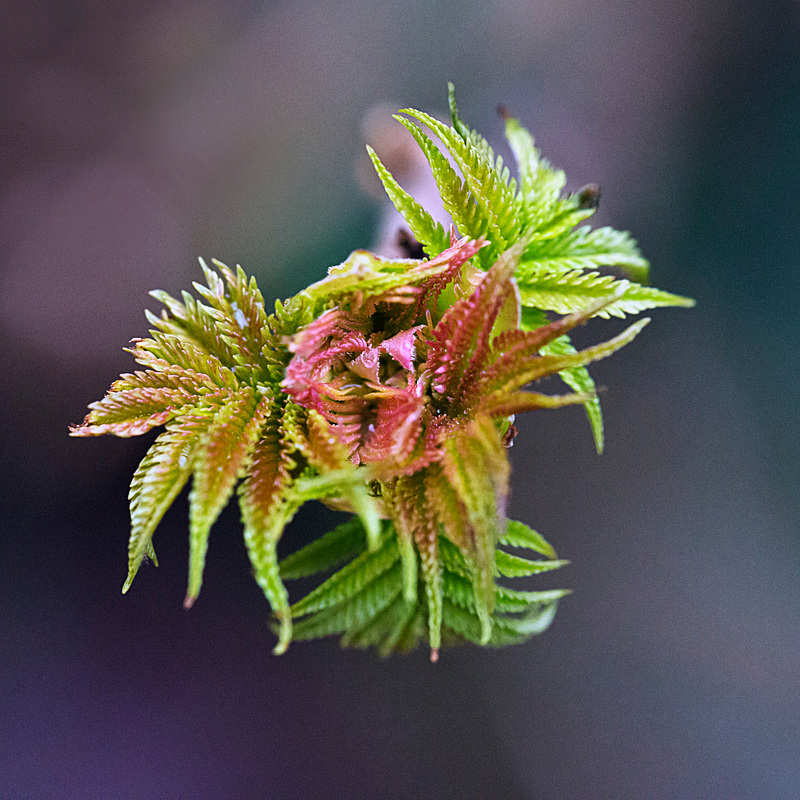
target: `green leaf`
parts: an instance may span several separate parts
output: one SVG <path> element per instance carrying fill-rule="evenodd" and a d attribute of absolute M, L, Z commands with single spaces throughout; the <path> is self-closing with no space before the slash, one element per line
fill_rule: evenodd
<path fill-rule="evenodd" d="M 159 317 L 146 311 L 147 320 L 161 333 L 185 342 L 201 352 L 212 355 L 222 363 L 229 367 L 233 366 L 234 362 L 232 350 L 219 329 L 211 308 L 199 302 L 188 292 L 182 292 L 182 302 L 174 298 L 162 290 L 154 290 L 149 294 L 166 307 Z M 200 264 L 205 268 L 204 262 Z"/>
<path fill-rule="evenodd" d="M 452 82 L 448 82 L 448 103 L 451 116 L 452 127 L 464 141 L 469 141 L 475 134 L 461 119 L 458 111 L 455 96 L 455 87 Z"/>
<path fill-rule="evenodd" d="M 423 578 L 428 620 L 428 639 L 431 649 L 431 660 L 436 662 L 441 644 L 442 604 L 442 567 L 439 554 L 438 539 L 439 524 L 434 507 L 430 503 L 426 483 L 426 472 L 422 471 L 411 477 L 398 479 L 398 486 L 404 485 L 404 501 L 407 507 L 405 514 L 400 516 L 409 520 L 413 526 L 410 532 L 417 550 Z M 405 597 L 406 601 L 414 601 L 416 597 L 406 592 Z"/>
<path fill-rule="evenodd" d="M 397 543 L 403 570 L 403 589 L 404 599 L 408 602 L 413 602 L 417 596 L 418 562 L 414 539 L 415 532 L 420 521 L 418 511 L 419 497 L 417 491 L 418 478 L 401 476 L 394 483 L 386 495 L 391 507 L 390 511 L 397 537 Z"/>
<path fill-rule="evenodd" d="M 513 117 L 506 115 L 505 120 L 506 136 L 518 166 L 520 177 L 520 192 L 526 229 L 535 230 L 540 228 L 554 216 L 557 202 L 566 182 L 566 177 L 562 171 L 552 169 L 546 160 L 542 159 L 529 132 Z"/>
<path fill-rule="evenodd" d="M 476 616 L 469 611 L 445 600 L 444 607 L 444 624 L 461 637 L 476 644 L 486 644 L 497 647 L 523 643 L 532 636 L 543 632 L 552 623 L 557 607 L 557 599 L 532 605 L 523 615 L 516 617 L 496 615 L 490 639 L 486 642 L 483 642 L 480 624 Z"/>
<path fill-rule="evenodd" d="M 386 607 L 362 625 L 349 630 L 341 639 L 342 646 L 362 648 L 372 646 L 377 647 L 380 656 L 385 657 L 395 650 L 407 650 L 415 646 L 421 634 L 419 627 L 422 616 L 420 604 L 416 602 L 410 603 L 404 600 L 399 590 Z"/>
<path fill-rule="evenodd" d="M 236 483 L 242 475 L 259 435 L 271 398 L 258 398 L 250 389 L 242 389 L 221 407 L 204 433 L 194 459 L 194 476 L 190 499 L 190 533 L 189 584 L 184 605 L 189 609 L 200 591 L 210 528 L 230 498 Z"/>
<path fill-rule="evenodd" d="M 135 471 L 129 494 L 132 527 L 129 543 L 128 573 L 122 592 L 127 593 L 145 556 L 155 559 L 151 541 L 154 532 L 166 511 L 183 488 L 192 472 L 199 437 L 209 421 L 201 417 L 183 417 L 180 422 L 173 423 L 157 438 Z"/>
<path fill-rule="evenodd" d="M 344 502 L 357 514 L 366 534 L 369 547 L 373 549 L 377 546 L 380 534 L 380 517 L 375 499 L 371 495 L 367 484 L 368 474 L 366 470 L 359 471 L 353 464 L 348 465 L 336 471 L 329 470 L 317 475 L 308 474 L 296 479 L 292 491 L 292 498 L 299 506 L 310 500 L 318 500 L 333 499 Z"/>
<path fill-rule="evenodd" d="M 507 417 L 538 409 L 552 409 L 574 404 L 585 404 L 590 398 L 585 394 L 549 395 L 526 391 L 512 391 L 508 392 L 495 392 L 479 403 L 479 411 L 493 417 Z"/>
<path fill-rule="evenodd" d="M 429 257 L 434 257 L 449 247 L 449 236 L 440 223 L 436 222 L 430 214 L 407 192 L 403 190 L 388 170 L 382 163 L 372 148 L 367 146 L 369 156 L 388 196 L 397 210 L 404 218 L 416 240 L 421 244 Z"/>
<path fill-rule="evenodd" d="M 292 624 L 287 591 L 282 583 L 277 557 L 277 544 L 285 527 L 299 508 L 299 504 L 291 500 L 292 472 L 296 465 L 291 453 L 292 447 L 287 443 L 282 419 L 278 420 L 277 409 L 273 408 L 261 431 L 261 436 L 254 448 L 247 476 L 239 488 L 239 502 L 244 528 L 244 537 L 248 555 L 254 570 L 255 578 L 280 622 L 279 639 L 274 651 L 277 655 L 286 651 L 292 636 Z"/>
<path fill-rule="evenodd" d="M 355 517 L 339 525 L 335 528 L 282 560 L 279 565 L 283 579 L 293 579 L 305 577 L 328 570 L 338 564 L 351 559 L 364 550 L 366 543 L 364 528 L 359 519 Z"/>
<path fill-rule="evenodd" d="M 501 437 L 491 420 L 486 417 L 476 417 L 464 430 L 458 431 L 443 443 L 442 469 L 446 478 L 465 507 L 471 530 L 471 545 L 464 555 L 470 562 L 477 611 L 482 627 L 484 640 L 488 641 L 491 631 L 494 601 L 493 556 L 497 539 L 502 526 L 499 509 L 505 502 L 508 491 L 509 467 Z"/>
<path fill-rule="evenodd" d="M 164 362 L 158 371 L 153 369 L 145 371 L 138 370 L 133 373 L 123 373 L 118 380 L 114 382 L 109 390 L 109 394 L 121 391 L 147 389 L 168 389 L 179 390 L 198 397 L 215 392 L 218 387 L 208 376 L 189 370 L 177 368 Z"/>
<path fill-rule="evenodd" d="M 366 299 L 391 293 L 397 290 L 407 294 L 408 289 L 449 271 L 453 262 L 461 263 L 465 254 L 468 258 L 480 246 L 465 237 L 430 261 L 417 261 L 406 259 L 395 261 L 385 259 L 363 250 L 354 251 L 345 262 L 329 269 L 329 276 L 311 285 L 301 293 L 311 304 L 320 309 L 343 308 L 349 306 L 352 311 L 357 312 Z"/>
<path fill-rule="evenodd" d="M 598 454 L 602 454 L 604 447 L 604 433 L 602 412 L 594 381 L 585 366 L 581 366 L 563 370 L 558 373 L 562 380 L 575 391 L 589 397 L 583 403 L 592 432 Z M 578 353 L 567 336 L 562 336 L 542 348 L 543 355 L 569 355 Z"/>
<path fill-rule="evenodd" d="M 266 311 L 263 298 L 253 278 L 248 278 L 240 266 L 235 271 L 215 258 L 212 262 L 219 275 L 200 258 L 200 265 L 205 275 L 208 287 L 195 281 L 194 288 L 208 303 L 205 313 L 212 318 L 216 332 L 228 350 L 230 365 L 238 366 L 240 376 L 245 382 L 254 383 L 262 376 L 267 364 L 263 357 L 263 349 L 268 340 L 265 335 L 268 331 L 269 317 Z"/>
<path fill-rule="evenodd" d="M 513 520 L 507 520 L 506 529 L 505 534 L 500 538 L 500 542 L 511 547 L 517 547 L 530 549 L 548 558 L 557 559 L 557 554 L 553 547 L 536 531 L 519 521 Z"/>
<path fill-rule="evenodd" d="M 570 563 L 564 560 L 531 560 L 507 553 L 499 549 L 495 552 L 495 564 L 500 575 L 510 578 L 528 576 L 557 569 Z"/>
<path fill-rule="evenodd" d="M 502 614 L 517 614 L 528 611 L 531 607 L 555 601 L 571 592 L 567 590 L 521 591 L 498 585 L 495 589 L 495 618 L 503 620 Z M 470 612 L 475 613 L 474 595 L 469 580 L 456 573 L 444 572 L 444 594 L 448 601 Z"/>
<path fill-rule="evenodd" d="M 535 613 L 541 610 L 540 607 L 545 604 L 549 605 L 570 594 L 572 590 L 558 589 L 554 590 L 530 591 L 513 590 L 503 586 L 497 586 L 497 596 L 496 609 L 499 614 L 517 614 L 531 611 Z M 501 617 L 501 624 L 507 621 L 510 617 Z"/>
<path fill-rule="evenodd" d="M 523 305 L 565 314 L 579 311 L 593 301 L 608 295 L 621 285 L 626 289 L 615 302 L 605 307 L 598 315 L 602 317 L 614 316 L 619 317 L 638 313 L 646 309 L 663 306 L 675 306 L 690 307 L 694 305 L 694 300 L 627 281 L 622 282 L 612 276 L 578 270 L 563 272 L 543 269 L 518 280 L 521 301 Z"/>
<path fill-rule="evenodd" d="M 441 198 L 444 210 L 449 214 L 458 230 L 463 234 L 478 238 L 485 232 L 486 228 L 479 208 L 470 195 L 469 189 L 464 183 L 448 159 L 419 127 L 406 118 L 396 115 L 395 119 L 403 125 L 411 134 L 427 159 Z M 473 232 L 481 231 L 473 236 Z"/>
<path fill-rule="evenodd" d="M 294 637 L 298 639 L 306 639 L 344 632 L 362 627 L 370 621 L 400 595 L 402 587 L 402 568 L 396 561 L 394 566 L 376 575 L 359 589 L 335 605 L 329 606 L 294 623 Z"/>
<path fill-rule="evenodd" d="M 526 249 L 518 271 L 518 280 L 523 283 L 544 272 L 569 272 L 575 270 L 596 270 L 602 267 L 612 267 L 621 269 L 640 282 L 646 280 L 649 266 L 647 260 L 643 258 L 635 242 L 627 232 L 605 227 L 593 230 L 588 225 L 559 235 L 546 238 L 534 238 Z"/>
<path fill-rule="evenodd" d="M 441 140 L 452 156 L 463 176 L 465 184 L 469 190 L 471 201 L 475 204 L 476 214 L 470 228 L 462 228 L 461 232 L 475 239 L 485 234 L 492 245 L 481 254 L 481 262 L 486 265 L 490 264 L 517 239 L 521 230 L 521 204 L 516 195 L 516 185 L 509 182 L 508 171 L 500 168 L 501 164 L 491 162 L 471 140 L 465 140 L 453 129 L 425 113 L 412 109 L 404 109 L 402 112 L 424 124 Z M 465 218 L 469 209 L 461 209 Z"/>
<path fill-rule="evenodd" d="M 399 559 L 397 539 L 392 527 L 384 530 L 384 538 L 376 551 L 366 551 L 335 573 L 322 584 L 292 606 L 292 616 L 299 617 L 330 607 L 347 600 L 370 583 L 379 575 L 391 568 Z"/>
<path fill-rule="evenodd" d="M 449 539 L 444 536 L 440 536 L 439 546 L 442 564 L 444 569 L 451 573 L 455 573 L 464 577 L 471 577 L 471 571 L 467 563 L 461 550 L 452 543 Z"/>
<path fill-rule="evenodd" d="M 288 521 L 286 517 L 276 514 L 270 518 L 271 526 L 262 526 L 245 522 L 245 542 L 256 580 L 269 603 L 279 622 L 278 631 L 278 642 L 273 649 L 274 655 L 281 655 L 286 651 L 292 638 L 293 629 L 289 604 L 288 593 L 281 579 L 277 556 L 277 541 L 283 528 Z"/>
<path fill-rule="evenodd" d="M 234 390 L 239 386 L 234 372 L 218 358 L 182 336 L 164 333 L 157 331 L 151 331 L 152 339 L 136 340 L 135 346 L 131 351 L 138 363 L 158 371 L 176 367 L 201 376 L 223 390 Z M 151 322 L 155 319 L 150 315 Z"/>
<path fill-rule="evenodd" d="M 558 373 L 562 380 L 576 392 L 587 396 L 583 402 L 592 431 L 598 453 L 602 453 L 604 444 L 603 420 L 601 408 L 594 381 L 585 367 L 579 366 L 566 369 Z M 544 312 L 533 307 L 522 307 L 520 330 L 529 331 L 541 330 L 552 325 Z M 571 355 L 577 352 L 566 334 L 543 344 L 540 352 L 544 355 Z M 589 311 L 600 310 L 598 306 L 590 306 Z M 588 318 L 584 311 L 580 321 Z"/>
<path fill-rule="evenodd" d="M 350 459 L 348 447 L 338 438 L 335 430 L 320 413 L 312 409 L 306 413 L 306 436 L 308 443 L 306 455 L 311 466 L 319 470 L 320 475 L 298 480 L 294 489 L 305 499 L 320 499 L 338 494 L 358 515 L 366 532 L 367 540 L 372 550 L 377 546 L 380 533 L 380 519 L 375 499 L 371 496 L 368 488 L 369 474 L 367 470 L 358 468 Z"/>
<path fill-rule="evenodd" d="M 502 156 L 496 156 L 488 142 L 481 134 L 464 123 L 459 114 L 455 98 L 455 86 L 449 82 L 448 87 L 448 100 L 451 117 L 452 127 L 463 140 L 472 144 L 484 162 L 492 167 L 502 182 L 508 185 L 512 193 L 516 194 L 517 183 L 507 166 L 504 165 Z"/>
<path fill-rule="evenodd" d="M 505 631 L 495 625 L 486 639 L 481 622 L 475 614 L 446 599 L 443 605 L 443 625 L 452 631 L 460 638 L 482 646 L 497 646 L 507 644 L 518 644 L 527 640 L 528 636 Z"/>

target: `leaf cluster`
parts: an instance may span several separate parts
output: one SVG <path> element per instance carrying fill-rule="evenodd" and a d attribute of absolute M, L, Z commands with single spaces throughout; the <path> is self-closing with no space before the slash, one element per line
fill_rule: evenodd
<path fill-rule="evenodd" d="M 546 312 L 565 314 L 581 311 L 598 299 L 616 293 L 616 300 L 595 312 L 600 316 L 622 317 L 660 306 L 692 306 L 690 299 L 646 286 L 650 266 L 629 234 L 606 227 L 595 229 L 581 224 L 596 211 L 600 192 L 593 186 L 573 194 L 564 194 L 566 179 L 564 172 L 554 168 L 540 154 L 530 133 L 506 109 L 501 109 L 507 140 L 516 162 L 518 177 L 514 178 L 501 156 L 495 154 L 488 142 L 461 119 L 456 104 L 453 84 L 449 84 L 450 126 L 423 112 L 406 108 L 394 117 L 412 134 L 428 161 L 446 209 L 462 236 L 485 237 L 492 243 L 480 253 L 476 264 L 485 271 L 513 244 L 525 243 L 515 276 L 522 308 L 521 328 L 529 330 L 547 322 Z M 429 255 L 434 256 L 444 248 L 446 239 L 443 229 L 394 179 L 371 148 L 367 149 L 391 201 L 404 217 L 410 229 Z M 558 374 L 573 389 L 587 394 L 585 405 L 598 452 L 603 450 L 602 416 L 593 381 L 585 367 L 566 368 Z M 569 336 L 550 345 L 550 352 L 570 352 Z"/>
<path fill-rule="evenodd" d="M 527 591 L 506 587 L 501 579 L 533 575 L 562 566 L 550 544 L 523 523 L 505 519 L 511 476 L 506 450 L 515 436 L 514 415 L 530 410 L 584 404 L 599 452 L 603 445 L 602 415 L 588 365 L 629 343 L 649 321 L 643 318 L 606 342 L 577 351 L 569 332 L 594 317 L 625 316 L 658 306 L 692 304 L 690 300 L 645 286 L 648 266 L 629 234 L 580 224 L 594 212 L 596 190 L 564 195 L 565 176 L 542 159 L 529 133 L 510 115 L 504 114 L 506 136 L 518 166 L 515 177 L 486 141 L 460 119 L 450 86 L 451 126 L 412 108 L 399 117 L 425 155 L 454 226 L 447 232 L 392 176 L 371 149 L 369 153 L 387 193 L 424 249 L 425 259 L 386 260 L 360 249 L 325 277 L 269 311 L 254 279 L 221 263 L 201 264 L 205 280 L 178 298 L 154 291 L 164 310 L 148 314 L 150 337 L 134 341 L 130 351 L 142 369 L 119 377 L 71 434 L 133 436 L 161 426 L 162 430 L 134 473 L 129 496 L 132 521 L 125 592 L 146 558 L 156 560 L 152 537 L 167 508 L 189 483 L 189 575 L 185 606 L 191 606 L 200 592 L 211 526 L 236 493 L 252 570 L 271 607 L 281 654 L 292 640 L 339 634 L 346 646 L 375 646 L 381 654 L 410 649 L 425 639 L 435 661 L 441 645 L 461 640 L 494 646 L 519 642 L 547 627 L 565 590 Z M 279 563 L 276 546 L 295 513 L 311 499 L 356 515 Z M 326 576 L 317 588 L 291 605 L 284 581 L 317 574 Z M 572 391 L 555 397 L 526 388 L 547 375 L 559 375 Z M 521 547 L 540 559 L 512 552 Z"/>
<path fill-rule="evenodd" d="M 403 568 L 397 533 L 392 522 L 383 522 L 379 547 L 373 551 L 366 550 L 366 534 L 357 518 L 345 523 L 283 560 L 279 567 L 285 579 L 300 578 L 335 569 L 332 575 L 314 590 L 292 606 L 295 639 L 309 639 L 329 635 L 341 635 L 343 646 L 375 647 L 382 656 L 414 649 L 430 627 L 430 614 L 440 614 L 442 642 L 449 644 L 465 641 L 496 646 L 520 643 L 546 628 L 554 616 L 559 599 L 568 594 L 567 590 L 524 591 L 497 584 L 493 586 L 493 622 L 490 635 L 485 638 L 480 612 L 476 606 L 471 571 L 460 550 L 445 537 L 439 537 L 442 560 L 441 581 L 441 605 L 438 610 L 429 602 L 422 587 L 410 595 L 403 589 Z M 534 575 L 563 566 L 550 545 L 537 533 L 520 522 L 509 522 L 507 531 L 494 553 L 493 575 L 513 578 Z M 545 557 L 532 559 L 509 552 L 508 548 L 523 548 Z"/>

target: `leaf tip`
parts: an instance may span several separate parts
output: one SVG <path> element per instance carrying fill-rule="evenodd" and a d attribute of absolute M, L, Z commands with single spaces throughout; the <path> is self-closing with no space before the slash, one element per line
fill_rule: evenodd
<path fill-rule="evenodd" d="M 289 642 L 279 641 L 275 646 L 272 651 L 272 655 L 279 656 L 285 654 L 289 646 Z"/>
<path fill-rule="evenodd" d="M 480 621 L 481 623 L 480 645 L 484 646 L 489 644 L 492 632 L 492 622 L 490 617 L 481 617 Z"/>
<path fill-rule="evenodd" d="M 292 639 L 292 623 L 290 614 L 288 608 L 277 613 L 280 621 L 279 632 L 279 639 L 272 651 L 274 655 L 283 655 L 287 650 Z"/>

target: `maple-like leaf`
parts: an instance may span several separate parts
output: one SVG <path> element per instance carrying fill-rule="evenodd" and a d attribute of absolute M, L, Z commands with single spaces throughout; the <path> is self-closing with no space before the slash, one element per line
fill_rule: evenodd
<path fill-rule="evenodd" d="M 594 317 L 623 316 L 662 305 L 690 305 L 692 301 L 643 285 L 648 266 L 628 233 L 576 226 L 592 214 L 600 193 L 595 189 L 564 197 L 565 176 L 541 158 L 529 133 L 506 111 L 502 116 L 520 175 L 514 177 L 485 139 L 462 122 L 450 88 L 451 125 L 409 108 L 399 118 L 422 149 L 454 225 L 448 232 L 396 182 L 371 149 L 370 156 L 389 196 L 424 249 L 423 259 L 387 260 L 361 249 L 269 314 L 256 283 L 242 269 L 200 262 L 205 280 L 177 299 L 161 291 L 152 294 L 165 307 L 159 316 L 148 312 L 150 338 L 135 340 L 130 352 L 143 369 L 122 375 L 71 434 L 132 436 L 164 426 L 134 474 L 130 492 L 131 520 L 126 592 L 146 556 L 156 561 L 151 538 L 167 508 L 190 481 L 188 608 L 199 595 L 211 527 L 234 492 L 238 497 L 248 554 L 256 577 L 272 609 L 280 654 L 295 640 L 339 633 L 347 646 L 375 646 L 381 654 L 411 649 L 425 639 L 435 661 L 442 646 L 462 640 L 497 646 L 523 641 L 548 627 L 565 590 L 527 591 L 506 587 L 501 579 L 536 575 L 565 565 L 545 539 L 525 524 L 505 518 L 511 480 L 507 449 L 515 439 L 514 415 L 578 403 L 585 405 L 599 451 L 603 440 L 601 409 L 587 366 L 631 342 L 649 320 L 643 318 L 607 341 L 577 351 L 568 335 Z M 279 562 L 276 548 L 286 528 L 303 503 L 314 499 L 356 516 Z M 329 573 L 325 581 L 292 605 L 283 580 Z M 548 395 L 529 385 L 556 374 L 574 391 Z"/>

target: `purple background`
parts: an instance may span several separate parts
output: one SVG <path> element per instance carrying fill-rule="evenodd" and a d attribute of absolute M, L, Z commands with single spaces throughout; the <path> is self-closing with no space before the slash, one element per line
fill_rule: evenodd
<path fill-rule="evenodd" d="M 798 264 L 797 182 L 800 171 L 800 7 L 795 3 L 715 0 L 494 0 L 460 3 L 187 1 L 122 3 L 4 0 L 0 8 L 0 793 L 4 797 L 791 798 L 800 788 L 800 542 L 798 535 Z M 179 291 L 199 277 L 197 254 L 243 264 L 270 297 L 290 295 L 376 236 L 384 209 L 360 187 L 361 119 L 377 103 L 443 109 L 447 79 L 456 82 L 463 116 L 503 149 L 495 105 L 502 101 L 531 128 L 548 158 L 568 171 L 571 189 L 595 180 L 604 188 L 598 221 L 633 231 L 652 262 L 654 285 L 698 298 L 696 310 L 661 310 L 638 341 L 593 371 L 606 391 L 607 454 L 597 457 L 580 408 L 527 415 L 515 448 L 511 514 L 538 528 L 573 564 L 552 582 L 574 588 L 549 631 L 525 646 L 498 651 L 451 649 L 434 668 L 423 651 L 382 662 L 371 653 L 340 651 L 335 641 L 294 644 L 283 658 L 271 657 L 266 604 L 250 574 L 236 511 L 228 508 L 214 528 L 202 596 L 190 613 L 182 611 L 187 549 L 186 497 L 170 511 L 155 536 L 161 568 L 145 567 L 125 598 L 128 482 L 148 440 L 68 440 L 66 430 L 132 361 L 121 348 L 145 331 L 149 288 Z M 335 522 L 336 514 L 309 506 L 286 534 L 289 550 Z M 601 322 L 580 333 L 588 343 L 613 334 L 620 326 Z"/>

